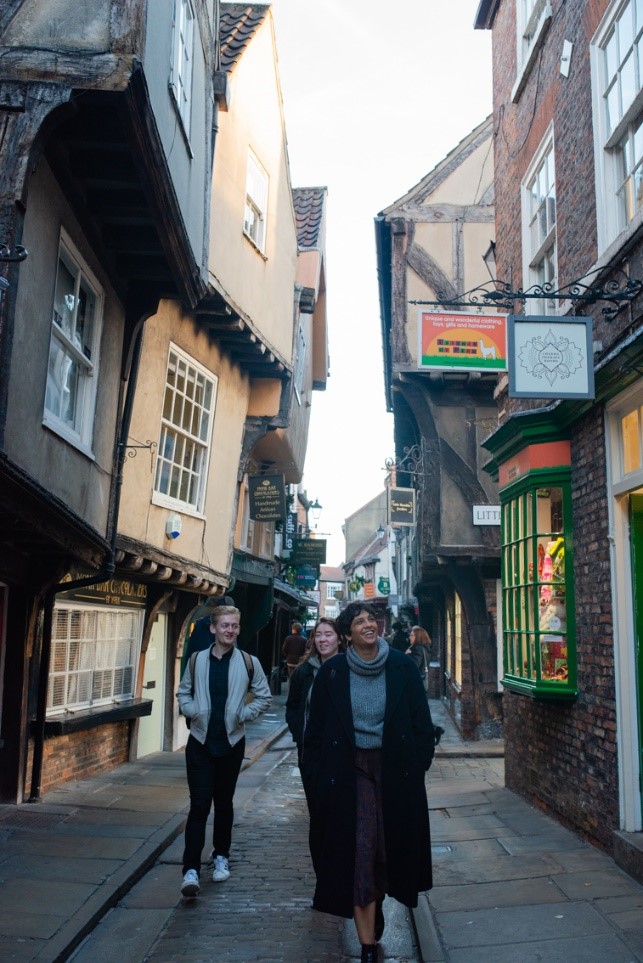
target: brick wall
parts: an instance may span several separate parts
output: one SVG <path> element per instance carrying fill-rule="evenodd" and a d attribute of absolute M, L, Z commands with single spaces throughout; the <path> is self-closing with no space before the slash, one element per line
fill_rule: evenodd
<path fill-rule="evenodd" d="M 509 787 L 607 850 L 612 848 L 611 834 L 618 826 L 619 812 L 616 743 L 616 720 L 606 479 L 604 424 L 601 409 L 595 409 L 575 426 L 572 442 L 572 482 L 576 631 L 577 645 L 578 699 L 568 703 L 544 702 L 505 692 L 506 782 Z"/>
<path fill-rule="evenodd" d="M 53 789 L 69 781 L 93 775 L 110 769 L 128 760 L 129 752 L 129 722 L 125 721 L 116 724 L 112 723 L 83 731 L 46 740 L 44 744 L 41 789 L 43 793 Z M 33 742 L 30 742 L 29 751 L 27 785 L 31 778 Z"/>
<path fill-rule="evenodd" d="M 619 820 L 611 592 L 606 483 L 604 420 L 602 407 L 596 406 L 572 428 L 572 484 L 578 699 L 569 702 L 541 701 L 506 691 L 503 696 L 506 748 L 506 785 L 607 850 L 612 850 L 611 835 Z M 521 182 L 553 119 L 557 208 L 558 280 L 560 287 L 586 275 L 598 258 L 591 78 L 589 44 L 608 5 L 607 0 L 552 0 L 552 20 L 518 101 L 512 104 L 511 91 L 516 79 L 516 2 L 503 0 L 493 27 L 496 237 L 498 278 L 511 281 L 513 288 L 530 282 L 522 275 Z M 615 320 L 606 323 L 597 304 L 590 309 L 594 320 L 594 339 L 602 344 L 594 358 L 596 365 L 639 319 L 639 311 L 623 310 Z M 498 400 L 502 414 L 543 407 L 543 399 L 508 399 L 505 391 Z M 559 72 L 564 39 L 574 41 L 569 78 Z M 628 254 L 637 268 L 640 263 L 640 249 Z"/>

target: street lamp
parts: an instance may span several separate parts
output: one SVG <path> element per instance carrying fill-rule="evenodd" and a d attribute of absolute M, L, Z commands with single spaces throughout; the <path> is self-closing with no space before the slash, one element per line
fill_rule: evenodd
<path fill-rule="evenodd" d="M 381 539 L 385 536 L 386 532 L 384 526 L 380 523 L 376 533 L 378 538 Z"/>
<path fill-rule="evenodd" d="M 313 517 L 313 520 L 316 524 L 319 520 L 322 509 L 322 506 L 316 498 L 315 501 L 311 503 L 309 507 Z"/>
<path fill-rule="evenodd" d="M 486 268 L 489 274 L 491 280 L 495 283 L 496 279 L 496 242 L 490 239 L 489 246 L 486 251 L 482 256 Z"/>

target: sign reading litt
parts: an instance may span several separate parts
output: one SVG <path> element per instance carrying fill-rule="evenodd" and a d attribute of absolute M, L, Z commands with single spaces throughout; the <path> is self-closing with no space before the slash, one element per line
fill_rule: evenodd
<path fill-rule="evenodd" d="M 249 502 L 250 518 L 254 521 L 262 522 L 282 520 L 286 515 L 286 502 L 284 478 L 283 474 L 275 474 L 273 475 L 249 476 Z"/>
<path fill-rule="evenodd" d="M 505 370 L 507 366 L 506 331 L 506 317 L 502 315 L 491 315 L 435 312 L 420 310 L 418 324 L 419 343 L 418 348 L 418 367 L 424 369 L 460 369 L 470 371 L 494 371 Z"/>
<path fill-rule="evenodd" d="M 416 489 L 396 488 L 390 488 L 388 494 L 388 506 L 389 524 L 396 525 L 412 526 L 416 524 L 415 501 Z"/>

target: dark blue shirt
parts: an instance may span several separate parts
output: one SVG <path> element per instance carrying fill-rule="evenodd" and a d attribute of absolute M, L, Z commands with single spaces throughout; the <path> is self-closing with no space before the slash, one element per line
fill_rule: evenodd
<path fill-rule="evenodd" d="M 214 757 L 220 757 L 228 754 L 231 748 L 228 738 L 225 723 L 225 708 L 228 692 L 228 677 L 231 658 L 234 651 L 234 646 L 219 659 L 210 651 L 209 676 L 209 684 L 211 707 L 211 712 L 206 736 L 205 747 Z"/>

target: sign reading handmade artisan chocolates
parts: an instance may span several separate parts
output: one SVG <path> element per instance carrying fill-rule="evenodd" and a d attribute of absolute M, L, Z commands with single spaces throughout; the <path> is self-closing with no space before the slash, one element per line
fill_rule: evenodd
<path fill-rule="evenodd" d="M 253 521 L 264 522 L 282 520 L 286 515 L 286 503 L 284 479 L 283 474 L 274 474 L 272 475 L 249 476 L 249 503 L 250 517 Z"/>

